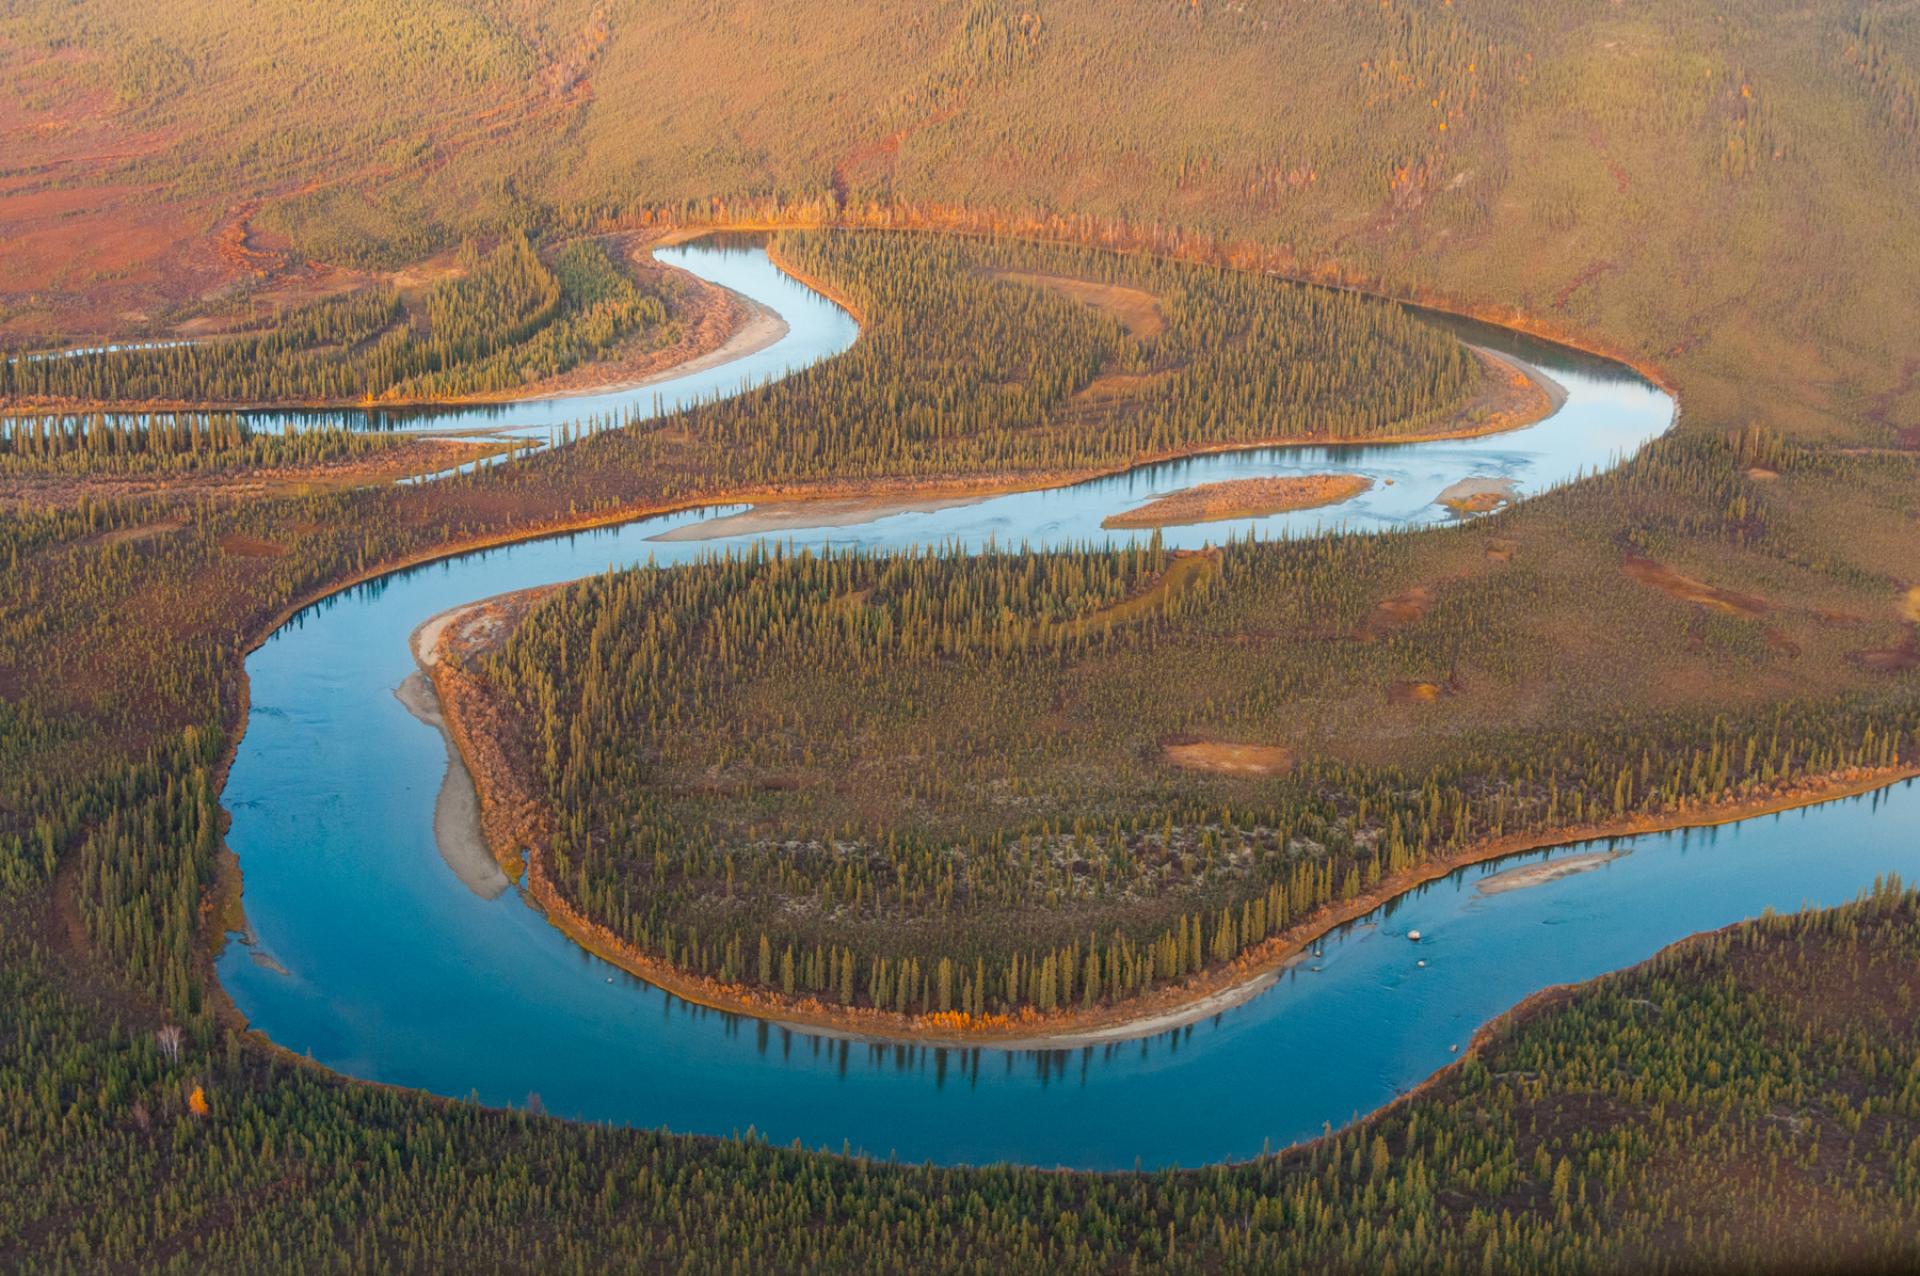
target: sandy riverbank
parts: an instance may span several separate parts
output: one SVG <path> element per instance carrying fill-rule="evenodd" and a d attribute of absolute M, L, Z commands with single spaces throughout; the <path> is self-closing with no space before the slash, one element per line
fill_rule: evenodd
<path fill-rule="evenodd" d="M 1106 529 L 1147 529 L 1177 527 L 1321 508 L 1346 502 L 1374 487 L 1372 478 L 1344 473 L 1231 480 L 1199 485 L 1162 496 L 1142 506 L 1106 517 L 1100 525 Z"/>
<path fill-rule="evenodd" d="M 1276 969 L 1174 1008 L 1101 1027 L 1040 1033 L 1032 1036 L 945 1035 L 935 1032 L 914 1035 L 911 1039 L 917 1045 L 945 1048 L 988 1048 L 1005 1051 L 1068 1050 L 1121 1043 L 1176 1030 L 1199 1023 L 1253 1000 L 1276 984 L 1283 970 Z M 780 1027 L 831 1040 L 876 1041 L 871 1033 L 802 1021 L 789 1022 L 772 1016 L 769 1020 Z M 896 1041 L 902 1038 L 886 1037 L 878 1040 Z"/>
<path fill-rule="evenodd" d="M 414 717 L 441 733 L 449 758 L 435 801 L 433 825 L 436 848 L 454 875 L 473 892 L 490 900 L 505 892 L 511 883 L 490 849 L 483 829 L 479 793 L 461 753 L 449 732 L 430 670 L 440 657 L 440 638 L 447 628 L 482 604 L 469 604 L 438 614 L 416 628 L 408 641 L 418 667 L 393 693 Z"/>
<path fill-rule="evenodd" d="M 482 898 L 493 899 L 504 893 L 511 883 L 491 853 L 481 826 L 479 794 L 461 754 L 447 731 L 434 685 L 423 669 L 410 674 L 395 691 L 395 696 L 417 719 L 441 733 L 447 749 L 447 766 L 436 796 L 433 825 L 436 847 L 447 866 L 464 885 Z"/>
<path fill-rule="evenodd" d="M 437 406 L 460 407 L 498 403 L 505 406 L 534 401 L 574 398 L 632 392 L 692 375 L 751 355 L 771 346 L 787 335 L 791 328 L 778 314 L 749 298 L 737 295 L 732 298 L 735 308 L 743 317 L 721 344 L 678 362 L 664 361 L 647 371 L 624 377 L 614 377 L 591 384 L 543 389 L 535 387 L 496 400 L 478 399 L 452 400 Z M 508 424 L 495 425 L 475 424 L 419 432 L 422 437 L 451 436 L 464 439 L 477 439 L 524 430 L 524 425 Z"/>
<path fill-rule="evenodd" d="M 1518 867 L 1488 876 L 1475 883 L 1480 894 L 1494 895 L 1541 885 L 1597 869 L 1630 853 L 1624 850 L 1575 854 L 1537 864 Z"/>
<path fill-rule="evenodd" d="M 742 317 L 722 343 L 690 358 L 665 363 L 660 367 L 632 377 L 618 377 L 560 391 L 553 397 L 574 397 L 628 391 L 679 378 L 730 362 L 765 349 L 788 335 L 790 327 L 776 312 L 752 299 L 735 294 L 733 300 Z M 518 398 L 534 397 L 523 393 Z"/>
<path fill-rule="evenodd" d="M 1528 383 L 1532 388 L 1545 397 L 1546 409 L 1542 416 L 1557 412 L 1568 401 L 1569 393 L 1566 388 L 1536 365 L 1521 359 L 1483 346 L 1469 344 L 1467 348 L 1492 365 L 1506 370 L 1515 379 L 1512 383 L 1517 389 L 1521 381 Z"/>
<path fill-rule="evenodd" d="M 1512 478 L 1481 476 L 1471 476 L 1452 483 L 1436 497 L 1435 502 L 1461 515 L 1491 512 L 1517 500 L 1517 482 Z"/>

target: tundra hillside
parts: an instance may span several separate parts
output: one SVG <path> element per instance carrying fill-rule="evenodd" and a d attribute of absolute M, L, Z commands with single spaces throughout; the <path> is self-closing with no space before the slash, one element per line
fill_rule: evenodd
<path fill-rule="evenodd" d="M 223 12 L 197 1 L 32 3 L 0 17 L 9 182 L 0 195 L 0 316 L 17 344 L 216 327 L 257 307 L 376 282 L 477 235 L 645 222 L 783 217 L 947 221 L 1095 236 L 1107 225 L 1188 250 L 1215 241 L 1256 246 L 1279 264 L 1520 313 L 1670 367 L 1694 416 L 1717 428 L 1754 419 L 1794 434 L 1886 445 L 1914 421 L 1920 213 L 1907 198 L 1920 156 L 1920 14 L 1895 4 L 1542 6 L 1511 0 L 1324 4 L 1063 0 L 888 0 L 824 17 L 815 0 L 648 4 L 579 0 L 536 6 L 427 0 L 322 12 L 285 0 L 254 6 L 242 41 Z"/>

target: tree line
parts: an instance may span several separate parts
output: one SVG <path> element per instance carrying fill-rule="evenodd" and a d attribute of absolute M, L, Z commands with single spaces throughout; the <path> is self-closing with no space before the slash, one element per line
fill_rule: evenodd
<path fill-rule="evenodd" d="M 32 475 L 181 474 L 312 465 L 368 457 L 392 445 L 394 437 L 340 427 L 292 425 L 274 432 L 258 431 L 239 414 L 181 412 L 112 414 L 98 412 L 83 414 L 37 415 L 0 418 L 0 476 L 21 477 Z"/>

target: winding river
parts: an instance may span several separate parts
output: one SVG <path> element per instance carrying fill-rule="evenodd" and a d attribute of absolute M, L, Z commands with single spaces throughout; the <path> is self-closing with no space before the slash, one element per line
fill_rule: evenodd
<path fill-rule="evenodd" d="M 478 552 L 386 576 L 308 607 L 248 659 L 252 712 L 225 791 L 252 934 L 223 951 L 218 976 L 250 1023 L 282 1045 L 350 1076 L 589 1120 L 719 1135 L 754 1131 L 776 1142 L 943 1163 L 1018 1162 L 1097 1169 L 1202 1164 L 1282 1146 L 1373 1109 L 1443 1067 L 1481 1024 L 1538 989 L 1630 965 L 1678 938 L 1761 912 L 1848 900 L 1887 871 L 1920 877 L 1920 790 L 1912 786 L 1711 830 L 1627 839 L 1610 858 L 1568 847 L 1460 872 L 1343 929 L 1246 1003 L 1185 1028 L 1115 1044 L 1053 1052 L 909 1047 L 833 1039 L 692 1006 L 590 956 L 549 925 L 516 891 L 470 890 L 436 848 L 433 813 L 448 765 L 444 742 L 393 694 L 415 669 L 407 638 L 426 617 L 481 597 L 651 560 L 665 564 L 762 538 L 801 546 L 1048 545 L 1130 535 L 1100 531 L 1102 517 L 1195 483 L 1342 468 L 1375 477 L 1372 491 L 1343 507 L 1166 532 L 1169 545 L 1194 546 L 1233 534 L 1301 535 L 1336 526 L 1377 531 L 1449 520 L 1436 495 L 1462 477 L 1508 479 L 1523 497 L 1615 463 L 1671 424 L 1672 400 L 1621 368 L 1499 332 L 1463 325 L 1462 336 L 1525 358 L 1566 390 L 1566 402 L 1544 423 L 1487 439 L 1346 448 L 1274 448 L 1212 455 L 1058 489 L 885 514 L 838 526 L 749 531 L 726 509 L 704 510 Z M 483 410 L 488 424 L 541 429 L 592 412 L 649 413 L 736 389 L 844 349 L 857 335 L 851 319 L 747 249 L 680 247 L 661 258 L 742 293 L 783 316 L 786 335 L 740 362 L 618 395 Z M 1515 889 L 1485 889 L 1490 874 L 1578 853 L 1583 871 Z M 450 412 L 430 428 L 469 428 L 474 418 Z"/>

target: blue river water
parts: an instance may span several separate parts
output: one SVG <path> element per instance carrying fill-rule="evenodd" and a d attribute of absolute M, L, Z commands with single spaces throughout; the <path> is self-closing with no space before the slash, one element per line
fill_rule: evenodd
<path fill-rule="evenodd" d="M 443 740 L 392 694 L 414 670 L 408 635 L 429 616 L 480 597 L 650 560 L 667 564 L 755 539 L 724 519 L 738 510 L 697 511 L 463 555 L 352 587 L 303 611 L 248 659 L 252 712 L 225 791 L 253 937 L 224 950 L 218 976 L 250 1024 L 284 1046 L 349 1075 L 500 1105 L 529 1104 L 579 1119 L 720 1135 L 753 1131 L 775 1141 L 942 1163 L 1019 1162 L 1093 1169 L 1196 1164 L 1259 1154 L 1370 1110 L 1444 1066 L 1478 1026 L 1539 988 L 1630 965 L 1680 937 L 1775 909 L 1844 902 L 1887 872 L 1920 875 L 1920 791 L 1913 786 L 1711 830 L 1640 837 L 1618 845 L 1629 852 L 1582 873 L 1521 889 L 1486 894 L 1477 884 L 1513 862 L 1463 870 L 1342 931 L 1253 1000 L 1197 1024 L 1137 1040 L 1061 1052 L 909 1047 L 833 1039 L 692 1006 L 585 954 L 512 889 L 491 898 L 464 886 L 437 849 L 432 816 L 447 764 Z M 1504 342 L 1567 390 L 1567 403 L 1545 423 L 1499 436 L 1445 443 L 1226 452 L 1069 487 L 820 528 L 784 527 L 764 538 L 800 546 L 1044 545 L 1128 537 L 1099 531 L 1101 517 L 1195 482 L 1341 467 L 1392 480 L 1348 507 L 1168 531 L 1170 545 L 1197 545 L 1233 534 L 1300 535 L 1335 526 L 1382 531 L 1451 519 L 1433 498 L 1459 477 L 1508 477 L 1523 496 L 1607 467 L 1668 427 L 1673 402 L 1631 374 L 1551 347 L 1463 328 L 1475 343 Z M 757 251 L 700 247 L 675 250 L 676 264 L 737 289 L 786 317 L 789 335 L 750 361 L 642 390 L 643 402 L 537 404 L 489 414 L 497 423 L 547 427 L 572 411 L 649 411 L 739 388 L 845 348 L 856 335 L 850 318 L 779 273 Z"/>

